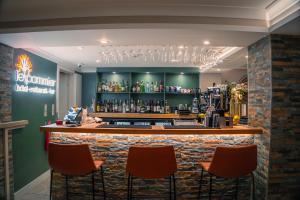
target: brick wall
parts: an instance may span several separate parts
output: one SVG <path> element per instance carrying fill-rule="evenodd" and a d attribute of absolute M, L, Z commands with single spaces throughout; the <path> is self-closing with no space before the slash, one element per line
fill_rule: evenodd
<path fill-rule="evenodd" d="M 255 142 L 258 146 L 258 166 L 255 174 L 256 186 L 256 192 L 257 198 L 262 199 L 266 199 L 267 195 L 268 176 L 269 158 L 270 141 L 271 125 L 271 100 L 272 96 L 271 73 L 271 56 L 270 41 L 269 37 L 266 37 L 249 46 L 248 51 L 248 109 L 249 125 L 263 128 L 264 135 L 255 136 Z"/>
<path fill-rule="evenodd" d="M 12 87 L 13 62 L 13 48 L 7 46 L 0 43 L 0 122 L 6 122 L 11 121 L 12 117 L 11 107 Z M 0 189 L 0 199 L 4 199 L 5 190 L 4 189 L 4 152 L 2 144 L 3 144 L 3 136 L 1 132 L 0 135 Z M 12 169 L 13 164 L 12 159 L 12 136 L 10 133 L 9 138 L 10 160 L 10 168 Z M 11 181 L 10 186 L 11 184 L 11 199 L 13 199 L 13 170 L 10 170 Z"/>
<path fill-rule="evenodd" d="M 300 36 L 271 35 L 272 67 L 272 110 L 270 158 L 269 175 L 269 199 L 300 199 L 300 115 Z"/>
<path fill-rule="evenodd" d="M 249 123 L 250 125 L 264 128 L 264 134 L 260 136 L 255 136 L 255 142 L 259 148 L 258 168 L 256 175 L 257 192 L 260 199 L 299 199 L 300 195 L 300 127 L 300 106 L 299 102 L 300 98 L 300 36 L 270 35 L 249 46 L 248 50 L 249 58 L 248 72 L 249 92 Z"/>
<path fill-rule="evenodd" d="M 104 177 L 105 175 L 106 187 L 109 199 L 126 199 L 127 189 L 127 180 L 125 174 L 125 168 L 128 150 L 131 145 L 172 145 L 175 147 L 178 166 L 178 172 L 176 173 L 177 183 L 177 191 L 178 199 L 196 199 L 198 190 L 200 174 L 200 169 L 197 163 L 200 161 L 210 161 L 216 147 L 220 145 L 229 145 L 249 144 L 253 143 L 254 138 L 250 135 L 243 136 L 217 135 L 196 135 L 192 136 L 186 135 L 182 136 L 162 135 L 124 135 L 104 134 L 52 133 L 51 141 L 59 143 L 73 143 L 71 144 L 85 143 L 89 144 L 94 157 L 97 159 L 106 159 Z M 167 182 L 151 180 L 135 180 L 135 189 L 140 194 L 167 194 L 168 187 Z M 70 184 L 70 191 L 81 192 L 85 193 L 90 192 L 91 187 L 90 183 L 91 177 L 73 178 Z M 58 174 L 54 174 L 54 200 L 60 200 L 65 198 L 65 182 L 64 178 Z M 214 199 L 220 199 L 221 192 L 225 187 L 229 190 L 234 187 L 235 182 L 231 180 L 224 181 L 218 178 L 214 184 L 214 188 L 218 188 L 213 193 L 219 196 Z M 240 194 L 240 199 L 249 199 L 250 185 L 250 177 L 246 177 L 241 181 Z M 76 197 L 72 196 L 72 200 L 81 199 L 79 200 L 91 199 L 89 195 Z M 206 181 L 203 187 L 203 194 L 208 195 Z M 100 183 L 100 175 L 98 173 L 96 182 Z M 99 183 L 96 188 L 101 188 Z M 233 199 L 231 197 L 223 199 Z M 205 180 L 208 178 L 206 173 Z"/>

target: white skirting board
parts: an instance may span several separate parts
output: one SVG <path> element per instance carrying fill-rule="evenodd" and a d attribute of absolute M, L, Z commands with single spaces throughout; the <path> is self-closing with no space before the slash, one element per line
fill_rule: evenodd
<path fill-rule="evenodd" d="M 48 170 L 42 174 L 32 181 L 26 185 L 16 192 L 15 191 L 14 196 L 15 200 L 17 200 L 21 198 L 23 196 L 31 191 L 33 187 L 37 186 L 38 185 L 44 181 L 48 179 L 49 179 L 50 175 L 50 170 Z"/>

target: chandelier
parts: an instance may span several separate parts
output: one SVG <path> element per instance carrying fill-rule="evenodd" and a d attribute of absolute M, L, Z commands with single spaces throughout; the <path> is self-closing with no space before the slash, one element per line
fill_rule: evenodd
<path fill-rule="evenodd" d="M 232 47 L 214 47 L 196 46 L 192 46 L 158 45 L 129 45 L 115 46 L 109 45 L 107 46 L 101 46 L 98 53 L 97 63 L 102 66 L 109 65 L 116 65 L 124 63 L 130 63 L 132 64 L 141 63 L 154 66 L 158 64 L 168 66 L 172 65 L 191 66 L 199 67 L 200 71 L 204 71 L 222 62 L 223 62 L 224 56 L 228 51 L 232 51 Z"/>

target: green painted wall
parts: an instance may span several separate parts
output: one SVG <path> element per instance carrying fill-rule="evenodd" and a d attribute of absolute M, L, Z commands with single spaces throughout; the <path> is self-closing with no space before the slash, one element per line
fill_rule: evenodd
<path fill-rule="evenodd" d="M 14 87 L 12 99 L 12 116 L 13 120 L 29 120 L 29 125 L 23 129 L 16 130 L 13 135 L 13 147 L 14 181 L 15 192 L 17 191 L 47 170 L 48 170 L 48 162 L 47 153 L 44 149 L 44 145 L 45 135 L 40 132 L 38 128 L 49 120 L 54 121 L 56 117 L 51 115 L 52 104 L 55 104 L 56 95 L 16 92 Z M 56 80 L 57 64 L 25 51 L 21 49 L 15 49 L 14 58 L 14 66 L 18 55 L 25 53 L 30 57 L 32 63 L 33 69 L 32 75 L 44 77 L 48 77 L 51 79 Z M 47 104 L 48 109 L 48 113 L 47 117 L 44 117 L 44 104 Z"/>
<path fill-rule="evenodd" d="M 95 100 L 96 96 L 96 92 L 97 78 L 97 73 L 83 73 L 82 76 L 82 106 L 90 106 L 92 103 L 92 99 L 94 98 Z"/>

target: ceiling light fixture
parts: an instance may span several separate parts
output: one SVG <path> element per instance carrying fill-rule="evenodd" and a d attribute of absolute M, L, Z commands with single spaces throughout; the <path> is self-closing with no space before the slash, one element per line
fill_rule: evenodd
<path fill-rule="evenodd" d="M 205 45 L 209 45 L 210 43 L 210 41 L 206 40 L 202 43 Z"/>
<path fill-rule="evenodd" d="M 116 72 L 114 71 L 111 73 L 116 74 Z"/>
<path fill-rule="evenodd" d="M 110 41 L 106 39 L 102 39 L 98 41 L 102 44 L 107 44 L 111 42 L 112 41 Z"/>
<path fill-rule="evenodd" d="M 215 70 L 220 71 L 222 70 L 219 68 Z"/>
<path fill-rule="evenodd" d="M 245 58 L 248 58 L 248 55 L 246 55 Z"/>
<path fill-rule="evenodd" d="M 182 75 L 184 75 L 184 72 L 179 73 Z"/>
<path fill-rule="evenodd" d="M 79 50 L 83 50 L 83 47 L 81 46 L 77 46 L 78 51 Z"/>
<path fill-rule="evenodd" d="M 145 72 L 148 74 L 150 74 L 150 72 Z"/>

